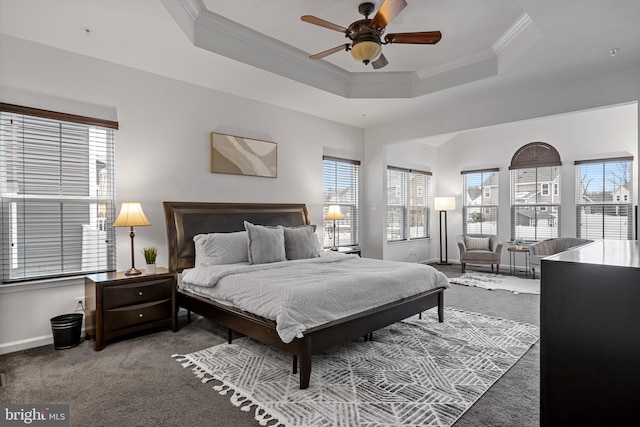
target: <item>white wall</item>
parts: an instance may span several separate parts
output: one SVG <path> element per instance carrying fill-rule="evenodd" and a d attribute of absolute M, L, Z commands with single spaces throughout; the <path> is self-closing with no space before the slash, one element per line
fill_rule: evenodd
<path fill-rule="evenodd" d="M 516 148 L 532 140 L 542 140 L 556 146 L 565 163 L 594 153 L 628 151 L 638 158 L 638 108 L 633 117 L 614 118 L 607 128 L 595 126 L 591 129 L 598 139 L 562 129 L 585 126 L 583 121 L 567 126 L 560 121 L 548 124 L 522 122 L 509 124 L 504 130 L 484 127 L 640 100 L 640 81 L 636 70 L 613 76 L 602 76 L 553 88 L 515 91 L 509 95 L 471 99 L 457 99 L 436 105 L 422 117 L 363 131 L 306 115 L 60 50 L 0 35 L 0 88 L 12 87 L 11 95 L 23 91 L 41 95 L 43 99 L 61 99 L 97 105 L 96 110 L 116 110 L 120 128 L 117 134 L 117 201 L 140 200 L 153 226 L 136 229 L 136 248 L 151 245 L 166 248 L 166 241 L 161 201 L 168 200 L 295 202 L 307 202 L 313 222 L 320 223 L 322 208 L 322 154 L 334 151 L 352 154 L 363 159 L 363 255 L 378 258 L 409 260 L 414 251 L 417 259 L 436 259 L 439 248 L 437 239 L 391 245 L 386 244 L 385 218 L 386 168 L 389 156 L 412 166 L 423 165 L 433 172 L 433 195 L 460 194 L 460 170 L 477 166 L 493 166 L 498 159 L 505 168 Z M 83 295 L 82 280 L 61 281 L 56 288 L 36 284 L 0 288 L 0 353 L 52 342 L 48 318 L 70 311 L 74 305 L 73 296 Z M 278 179 L 209 174 L 209 134 L 212 130 L 278 142 Z M 472 133 L 461 135 L 437 148 L 411 145 L 418 139 L 479 128 Z M 129 268 L 129 238 L 126 230 L 118 230 L 118 269 Z M 459 214 L 449 214 L 449 259 L 457 259 L 457 250 L 451 239 L 461 227 Z M 508 182 L 503 173 L 501 203 L 508 203 Z M 20 104 L 21 100 L 0 94 L 0 101 Z M 432 215 L 432 236 L 437 235 L 437 215 Z M 160 251 L 159 265 L 167 265 L 166 251 Z M 506 217 L 501 213 L 500 234 L 508 236 L 502 221 Z M 620 128 L 625 129 L 623 142 L 616 141 Z M 578 135 L 590 141 L 584 151 Z M 142 255 L 136 252 L 136 264 L 142 266 Z M 542 135 L 535 132 L 542 128 L 548 129 Z M 572 231 L 563 224 L 563 234 Z"/>
<path fill-rule="evenodd" d="M 296 112 L 165 78 L 152 74 L 2 35 L 0 57 L 0 87 L 11 88 L 0 94 L 0 101 L 13 103 L 34 102 L 34 94 L 41 94 L 36 107 L 44 108 L 62 99 L 115 107 L 120 127 L 116 135 L 116 190 L 118 206 L 124 201 L 139 201 L 153 226 L 136 228 L 136 266 L 143 266 L 143 258 L 138 249 L 152 245 L 161 248 L 157 264 L 167 266 L 166 235 L 161 201 L 280 202 L 306 203 L 313 223 L 322 223 L 322 151 L 336 149 L 362 157 L 364 136 L 362 130 Z M 52 342 L 49 320 L 52 316 L 69 312 L 75 306 L 73 298 L 84 294 L 82 280 L 75 279 L 50 287 L 34 284 L 0 288 L 0 353 Z M 209 173 L 209 134 L 213 131 L 278 142 L 278 177 L 274 179 Z M 127 230 L 119 229 L 117 233 L 117 265 L 119 270 L 130 267 L 130 242 Z M 30 95 L 20 100 L 21 91 Z"/>
<path fill-rule="evenodd" d="M 384 200 L 385 183 L 383 178 L 386 167 L 386 147 L 399 142 L 421 140 L 428 141 L 432 137 L 437 137 L 439 144 L 449 134 L 457 135 L 461 132 L 501 125 L 515 124 L 527 120 L 558 115 L 558 127 L 563 127 L 562 120 L 565 114 L 640 101 L 640 69 L 631 69 L 615 75 L 601 75 L 581 81 L 577 80 L 553 87 L 516 87 L 507 94 L 481 93 L 473 90 L 463 91 L 451 91 L 450 97 L 438 97 L 441 101 L 424 108 L 420 117 L 416 119 L 410 119 L 365 130 L 365 157 L 367 184 L 364 203 L 365 207 L 364 215 L 367 219 L 365 233 L 369 236 L 375 236 L 367 246 L 365 256 L 382 256 L 387 245 L 383 233 L 385 220 L 384 213 Z M 464 151 L 466 147 L 453 145 L 446 149 L 441 145 L 437 151 L 438 162 L 433 169 L 435 186 L 434 196 L 450 194 L 461 181 L 458 175 L 455 180 L 446 159 L 441 159 L 441 155 L 459 156 L 469 161 L 468 168 L 487 162 Z M 615 123 L 616 127 L 630 125 L 630 140 L 620 143 L 625 147 L 630 146 L 629 153 L 638 153 L 640 144 L 638 129 L 639 113 L 637 107 L 635 117 L 626 116 Z M 582 144 L 578 139 L 565 144 L 567 148 L 556 147 L 562 156 L 565 151 L 567 158 L 580 156 Z M 513 153 L 508 146 L 504 148 L 501 140 L 487 141 L 495 155 L 501 155 L 505 151 L 510 159 Z M 617 151 L 619 142 L 614 139 L 598 140 L 602 151 Z M 432 261 L 439 250 L 438 239 L 430 239 Z M 455 235 L 453 215 L 449 215 L 449 236 Z M 432 217 L 432 230 L 438 230 L 437 215 Z M 449 240 L 449 255 L 457 253 L 457 249 Z M 459 175 L 461 162 L 450 161 L 458 170 L 454 173 Z M 635 189 L 640 186 L 636 172 Z M 584 155 L 592 153 L 592 148 L 588 148 Z M 450 179 L 440 177 L 441 172 Z M 502 188 L 509 187 L 501 181 Z M 461 201 L 457 200 L 458 207 Z"/>
<path fill-rule="evenodd" d="M 537 141 L 549 143 L 559 152 L 562 161 L 561 206 L 561 236 L 576 237 L 575 185 L 575 160 L 580 160 L 633 155 L 635 160 L 634 182 L 637 182 L 638 146 L 638 104 L 631 104 L 518 122 L 460 133 L 438 148 L 438 191 L 442 194 L 455 195 L 457 210 L 448 212 L 449 260 L 459 261 L 459 252 L 455 243 L 455 236 L 462 233 L 462 182 L 460 171 L 499 167 L 499 183 L 500 187 L 498 233 L 506 243 L 510 238 L 510 175 L 508 167 L 515 152 L 525 144 Z M 507 251 L 503 249 L 502 264 L 509 265 L 509 259 Z M 634 205 L 638 202 L 638 186 L 634 190 Z"/>

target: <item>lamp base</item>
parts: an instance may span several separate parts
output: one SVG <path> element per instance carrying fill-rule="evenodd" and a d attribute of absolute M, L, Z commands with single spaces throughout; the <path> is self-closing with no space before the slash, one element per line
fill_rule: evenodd
<path fill-rule="evenodd" d="M 338 251 L 338 248 L 335 246 L 334 246 L 329 249 L 332 251 Z"/>
<path fill-rule="evenodd" d="M 126 270 L 124 274 L 127 276 L 140 275 L 143 273 L 139 270 L 133 267 L 127 270 Z"/>

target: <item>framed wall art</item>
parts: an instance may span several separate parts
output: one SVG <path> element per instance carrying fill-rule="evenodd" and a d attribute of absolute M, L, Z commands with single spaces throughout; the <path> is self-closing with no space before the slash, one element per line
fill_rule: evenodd
<path fill-rule="evenodd" d="M 277 178 L 277 143 L 211 132 L 211 173 L 217 173 Z"/>

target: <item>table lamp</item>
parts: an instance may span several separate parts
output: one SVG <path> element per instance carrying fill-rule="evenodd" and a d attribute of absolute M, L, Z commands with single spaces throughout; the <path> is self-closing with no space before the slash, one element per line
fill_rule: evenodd
<path fill-rule="evenodd" d="M 128 276 L 141 274 L 141 271 L 135 268 L 134 255 L 134 239 L 135 235 L 134 230 L 134 226 L 150 226 L 151 224 L 144 214 L 140 203 L 136 202 L 122 202 L 120 213 L 113 224 L 114 227 L 130 227 L 131 249 L 131 268 L 127 270 L 124 274 Z"/>
<path fill-rule="evenodd" d="M 340 205 L 330 205 L 325 220 L 333 220 L 333 246 L 329 249 L 337 252 L 336 241 L 336 220 L 343 220 L 344 218 L 340 210 Z"/>

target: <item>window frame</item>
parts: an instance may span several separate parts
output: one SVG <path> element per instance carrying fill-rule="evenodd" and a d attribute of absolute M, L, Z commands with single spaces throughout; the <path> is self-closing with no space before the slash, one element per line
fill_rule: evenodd
<path fill-rule="evenodd" d="M 428 171 L 391 166 L 387 166 L 387 180 L 386 215 L 385 223 L 386 229 L 386 242 L 399 242 L 423 239 L 427 239 L 431 237 L 431 229 L 430 225 L 431 215 L 431 179 L 432 173 Z M 389 195 L 391 190 L 390 183 L 390 173 L 400 173 L 400 184 L 393 186 L 396 197 L 400 201 L 397 203 L 391 203 Z M 390 210 L 400 211 L 400 215 L 394 215 L 394 219 L 399 217 L 399 233 L 392 233 L 393 235 L 398 234 L 399 238 L 391 238 L 389 229 L 396 229 L 390 222 Z M 423 203 L 415 203 L 411 182 L 415 183 L 419 177 L 423 177 L 424 181 L 423 185 L 414 185 L 416 199 L 422 199 Z M 422 214 L 414 218 L 411 213 L 421 211 Z M 415 232 L 421 229 L 423 231 L 421 235 Z M 422 223 L 422 226 L 417 224 Z"/>
<path fill-rule="evenodd" d="M 582 160 L 574 161 L 575 170 L 576 236 L 580 238 L 633 240 L 634 215 L 633 210 L 633 178 L 634 156 L 623 156 L 619 157 Z M 611 178 L 613 171 L 608 171 L 607 165 L 621 164 L 624 170 L 623 174 L 629 174 L 623 178 L 626 182 L 618 181 L 617 177 Z M 601 182 L 595 182 L 603 190 L 588 193 L 588 186 L 594 177 L 601 178 Z M 594 168 L 593 176 L 586 185 L 584 182 L 585 178 L 582 167 Z M 629 194 L 612 194 L 618 189 L 624 187 Z M 611 200 L 607 200 L 607 181 L 610 185 Z M 595 215 L 595 221 L 587 221 L 587 215 Z M 598 221 L 598 212 L 601 212 L 602 220 Z M 596 170 L 601 167 L 601 174 Z M 626 215 L 621 215 L 620 212 L 626 212 Z M 588 199 L 592 202 L 582 202 Z M 624 222 L 626 217 L 626 228 Z"/>
<path fill-rule="evenodd" d="M 510 173 L 510 206 L 511 210 L 510 227 L 510 241 L 521 238 L 528 242 L 536 241 L 548 238 L 561 236 L 562 162 L 556 149 L 548 143 L 540 142 L 527 143 L 515 152 L 509 167 Z M 518 227 L 520 221 L 526 221 L 527 217 L 530 224 L 525 227 L 533 229 L 533 235 L 518 235 Z M 534 180 L 522 181 L 518 178 L 521 172 L 534 176 Z M 541 234 L 541 221 L 546 219 L 546 228 L 552 229 L 550 233 Z M 517 186 L 527 183 L 533 190 L 525 191 Z M 528 213 L 518 215 L 518 211 L 524 209 Z M 546 194 L 543 194 L 543 183 L 547 186 Z M 548 176 L 545 176 L 545 169 L 549 170 Z M 557 168 L 557 172 L 554 176 L 553 168 Z"/>
<path fill-rule="evenodd" d="M 500 179 L 499 174 L 500 168 L 488 168 L 464 171 L 461 171 L 463 192 L 462 200 L 463 230 L 463 234 L 469 234 L 469 223 L 480 223 L 480 229 L 472 231 L 475 233 L 476 231 L 480 234 L 497 234 L 499 214 L 499 203 Z M 480 204 L 473 204 L 473 200 L 470 198 L 468 180 L 471 175 L 479 175 L 479 185 L 481 188 L 481 193 L 482 199 Z M 481 212 L 481 220 L 470 222 L 471 210 Z M 483 230 L 484 226 L 488 222 L 495 222 L 495 230 Z M 490 181 L 495 174 L 495 189 L 490 185 L 484 185 L 489 179 Z M 495 221 L 484 221 L 482 216 L 492 216 L 492 211 L 495 216 Z M 489 188 L 489 196 L 487 196 L 486 188 Z M 491 199 L 495 199 L 495 203 L 491 203 Z M 488 203 L 484 201 L 488 199 Z"/>
<path fill-rule="evenodd" d="M 115 215 L 115 132 L 118 128 L 117 122 L 102 119 L 4 103 L 0 103 L 0 195 L 2 203 L 0 213 L 0 231 L 2 235 L 0 270 L 0 283 L 4 284 L 35 280 L 68 277 L 115 270 L 115 231 L 112 225 Z M 51 158 L 50 153 L 57 153 L 57 157 Z"/>
<path fill-rule="evenodd" d="M 323 155 L 323 216 L 322 245 L 325 250 L 333 246 L 333 220 L 325 220 L 330 205 L 339 205 L 345 220 L 336 221 L 336 247 L 354 247 L 359 246 L 360 242 L 359 238 L 360 228 L 360 173 L 361 162 L 358 160 Z M 341 180 L 349 180 L 356 188 L 348 193 L 348 197 L 353 200 L 349 202 L 342 200 L 338 200 L 339 186 Z M 348 228 L 350 239 L 346 241 L 341 241 L 340 232 L 340 228 Z M 349 169 L 356 177 L 349 177 L 345 169 Z M 333 192 L 329 197 L 326 192 L 330 186 Z M 345 227 L 345 221 L 349 226 Z M 333 163 L 333 167 L 329 166 Z"/>

